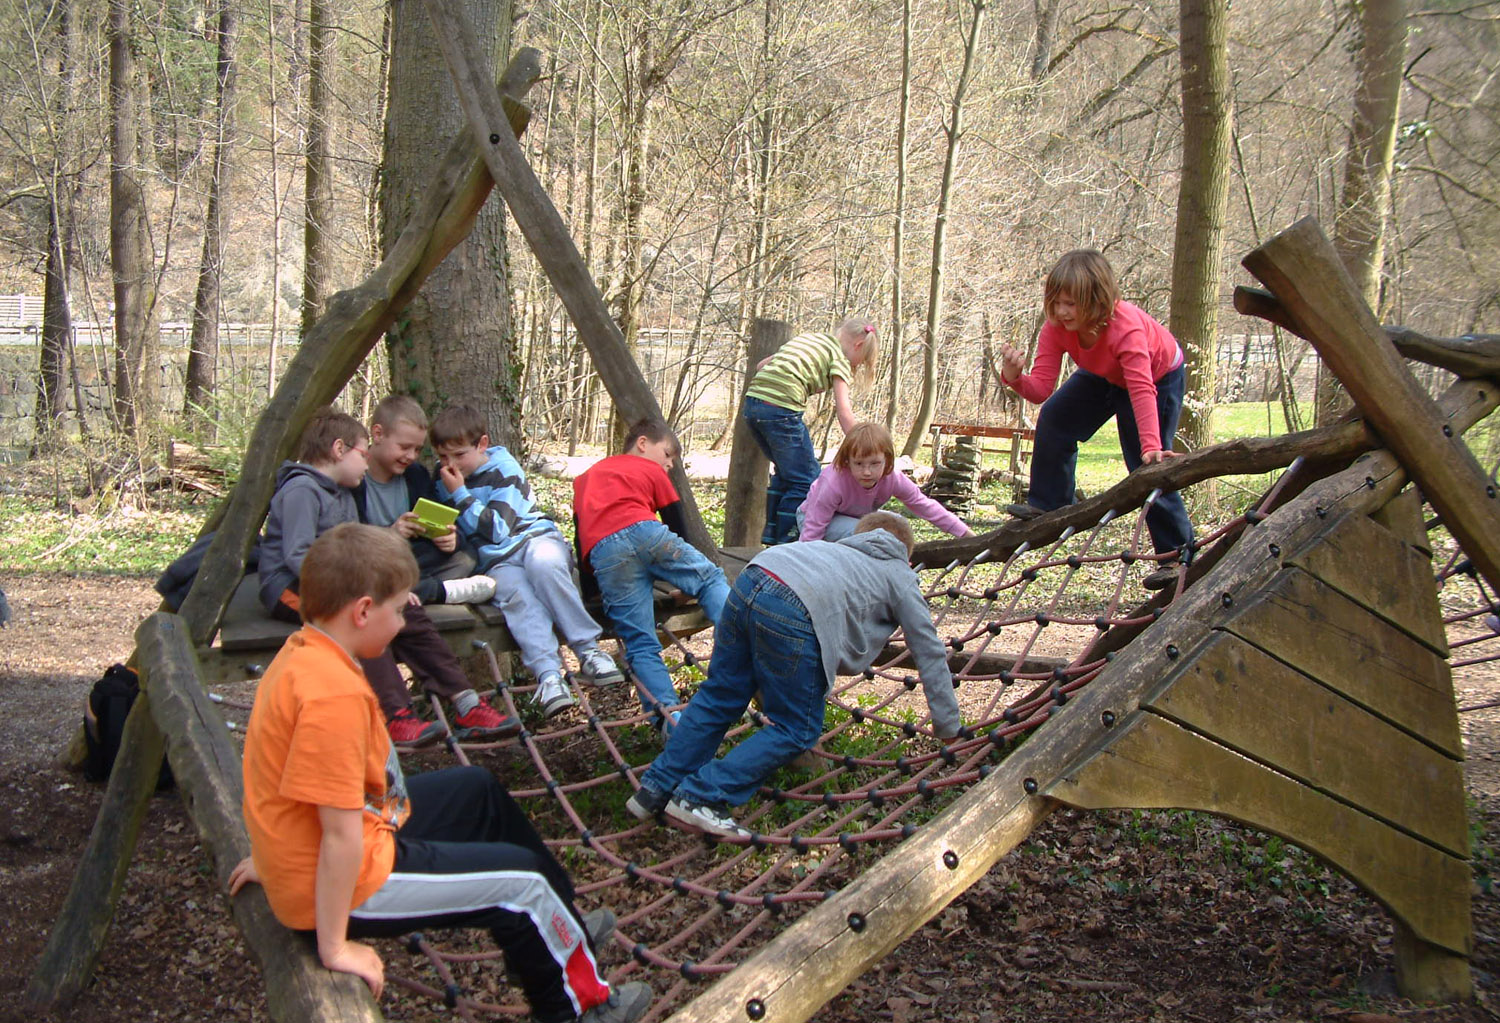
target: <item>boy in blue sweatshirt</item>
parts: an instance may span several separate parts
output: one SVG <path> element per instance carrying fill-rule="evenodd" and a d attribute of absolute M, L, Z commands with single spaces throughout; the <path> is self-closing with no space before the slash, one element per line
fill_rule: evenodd
<path fill-rule="evenodd" d="M 462 537 L 476 549 L 480 569 L 497 583 L 493 603 L 501 609 L 527 669 L 538 679 L 535 700 L 547 718 L 567 709 L 575 702 L 564 680 L 556 637 L 558 632 L 577 656 L 585 680 L 600 686 L 623 682 L 623 672 L 597 644 L 602 630 L 585 609 L 574 579 L 572 550 L 555 523 L 537 508 L 521 466 L 503 445 L 491 446 L 484 416 L 472 407 L 461 405 L 446 409 L 433 420 L 429 438 L 440 459 L 438 490 L 440 498 L 460 510 L 456 525 Z"/>

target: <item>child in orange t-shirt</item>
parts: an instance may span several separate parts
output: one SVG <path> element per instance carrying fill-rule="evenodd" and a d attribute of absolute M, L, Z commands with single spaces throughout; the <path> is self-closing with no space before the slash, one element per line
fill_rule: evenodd
<path fill-rule="evenodd" d="M 383 963 L 373 948 L 350 938 L 395 936 L 432 927 L 488 927 L 517 974 L 537 1020 L 631 1023 L 647 1011 L 651 989 L 638 981 L 611 990 L 598 969 L 595 947 L 612 933 L 614 917 L 606 908 L 581 917 L 573 904 L 573 884 L 518 806 L 488 770 L 474 766 L 403 777 L 378 704 L 355 659 L 376 657 L 398 631 L 418 569 L 406 542 L 390 530 L 350 523 L 334 527 L 311 544 L 301 565 L 300 600 L 305 627 L 289 639 L 261 681 L 245 739 L 243 808 L 252 851 L 230 874 L 231 897 L 250 881 L 262 884 L 276 918 L 290 928 L 315 931 L 319 957 L 326 968 L 362 977 L 378 999 L 383 987 Z"/>

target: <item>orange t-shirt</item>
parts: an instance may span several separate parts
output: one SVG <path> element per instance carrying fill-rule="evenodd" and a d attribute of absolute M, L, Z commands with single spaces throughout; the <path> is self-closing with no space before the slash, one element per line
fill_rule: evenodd
<path fill-rule="evenodd" d="M 244 795 L 243 809 L 254 861 L 273 912 L 280 922 L 293 929 L 315 928 L 315 881 L 321 836 L 318 807 L 363 810 L 363 856 L 350 909 L 359 905 L 384 883 L 394 864 L 394 834 L 409 814 L 406 786 L 375 697 L 357 663 L 330 636 L 307 625 L 288 639 L 259 684 L 247 731 L 243 763 Z"/>

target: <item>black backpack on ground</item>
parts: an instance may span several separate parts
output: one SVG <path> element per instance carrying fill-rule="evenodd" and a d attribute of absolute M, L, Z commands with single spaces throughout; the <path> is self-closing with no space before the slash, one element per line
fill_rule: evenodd
<path fill-rule="evenodd" d="M 107 781 L 119 751 L 126 719 L 140 691 L 137 672 L 123 665 L 114 663 L 92 687 L 85 706 L 84 727 L 87 751 L 84 767 L 85 776 L 89 781 L 102 782 Z M 164 789 L 173 785 L 171 772 L 164 758 L 157 788 Z"/>

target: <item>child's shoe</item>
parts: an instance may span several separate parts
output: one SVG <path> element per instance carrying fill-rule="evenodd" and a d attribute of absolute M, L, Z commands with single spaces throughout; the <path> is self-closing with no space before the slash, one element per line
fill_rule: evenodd
<path fill-rule="evenodd" d="M 642 786 L 627 801 L 626 808 L 636 819 L 647 820 L 664 811 L 671 798 L 669 794 Z"/>
<path fill-rule="evenodd" d="M 1006 513 L 1020 521 L 1027 521 L 1036 518 L 1043 514 L 1042 510 L 1028 503 L 1014 503 L 1006 506 Z"/>
<path fill-rule="evenodd" d="M 487 575 L 477 575 L 453 580 L 443 581 L 446 604 L 464 604 L 485 603 L 493 598 L 496 587 L 495 581 Z"/>
<path fill-rule="evenodd" d="M 1155 591 L 1164 589 L 1173 586 L 1177 583 L 1180 571 L 1180 562 L 1172 561 L 1163 565 L 1145 577 L 1142 581 L 1142 586 L 1146 589 Z"/>
<path fill-rule="evenodd" d="M 581 672 L 585 681 L 594 686 L 602 687 L 621 683 L 624 679 L 624 674 L 613 659 L 597 646 L 578 653 Z"/>
<path fill-rule="evenodd" d="M 612 910 L 607 907 L 600 907 L 582 915 L 583 927 L 596 951 L 606 944 L 615 932 L 617 921 L 616 916 Z"/>
<path fill-rule="evenodd" d="M 455 716 L 458 738 L 462 741 L 482 740 L 506 737 L 517 734 L 521 729 L 521 725 L 515 718 L 501 713 L 485 700 L 480 700 L 468 713 Z"/>
<path fill-rule="evenodd" d="M 667 803 L 665 814 L 668 818 L 686 826 L 691 830 L 733 840 L 749 840 L 751 832 L 741 827 L 728 814 L 727 806 L 689 802 L 679 797 L 675 797 Z"/>
<path fill-rule="evenodd" d="M 407 707 L 399 711 L 388 720 L 387 727 L 392 744 L 398 748 L 415 749 L 427 746 L 442 740 L 445 734 L 443 726 L 435 721 L 428 721 L 418 717 L 411 708 Z"/>
<path fill-rule="evenodd" d="M 550 718 L 574 705 L 575 701 L 561 675 L 556 671 L 547 671 L 540 677 L 533 698 L 546 718 Z"/>
<path fill-rule="evenodd" d="M 650 988 L 645 982 L 635 981 L 611 986 L 608 1000 L 589 1009 L 579 1017 L 581 1023 L 634 1023 L 647 1013 L 653 996 Z"/>

